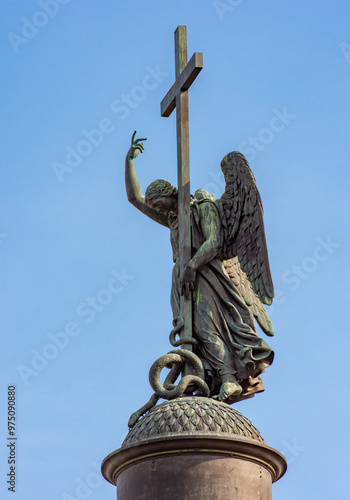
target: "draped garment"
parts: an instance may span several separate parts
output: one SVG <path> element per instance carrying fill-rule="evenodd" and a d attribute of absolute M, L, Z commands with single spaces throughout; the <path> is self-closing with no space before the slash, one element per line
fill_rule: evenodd
<path fill-rule="evenodd" d="M 197 353 L 204 363 L 207 381 L 212 387 L 212 395 L 217 394 L 221 383 L 221 376 L 227 374 L 234 375 L 243 389 L 242 397 L 251 385 L 250 380 L 259 376 L 273 361 L 274 353 L 267 343 L 257 335 L 255 323 L 253 316 L 234 283 L 230 279 L 225 269 L 224 262 L 218 255 L 201 268 L 197 269 L 195 287 L 193 294 L 193 336 L 198 340 L 198 349 Z M 192 257 L 204 243 L 203 226 L 205 222 L 205 212 L 210 211 L 215 214 L 217 225 L 213 230 L 220 231 L 221 223 L 219 213 L 215 203 L 209 200 L 205 200 L 201 202 L 195 202 L 191 207 L 191 235 Z M 173 251 L 173 258 L 175 263 L 172 276 L 171 305 L 174 318 L 180 315 L 179 272 L 178 221 L 176 216 L 170 215 L 168 220 L 171 233 L 171 240 Z M 263 385 L 260 378 L 255 390 L 250 387 L 249 394 L 263 390 Z"/>

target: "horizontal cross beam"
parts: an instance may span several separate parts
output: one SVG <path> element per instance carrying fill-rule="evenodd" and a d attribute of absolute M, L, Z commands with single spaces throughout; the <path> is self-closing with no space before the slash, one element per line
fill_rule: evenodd
<path fill-rule="evenodd" d="M 170 116 L 176 105 L 176 96 L 182 92 L 188 90 L 191 85 L 203 67 L 203 53 L 195 52 L 190 60 L 178 78 L 169 91 L 163 99 L 161 103 L 161 116 L 166 117 Z"/>

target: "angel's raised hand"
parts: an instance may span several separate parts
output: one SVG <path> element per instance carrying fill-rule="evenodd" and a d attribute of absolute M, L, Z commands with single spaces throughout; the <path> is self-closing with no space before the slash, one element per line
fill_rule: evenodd
<path fill-rule="evenodd" d="M 131 159 L 132 159 L 136 158 L 140 151 L 142 153 L 144 150 L 144 143 L 139 141 L 144 141 L 148 139 L 146 138 L 141 138 L 135 139 L 136 133 L 136 131 L 134 131 L 131 141 L 131 145 L 128 152 L 127 157 Z"/>

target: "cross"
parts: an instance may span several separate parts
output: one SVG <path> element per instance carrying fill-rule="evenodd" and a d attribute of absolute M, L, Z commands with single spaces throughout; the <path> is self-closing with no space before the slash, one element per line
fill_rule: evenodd
<path fill-rule="evenodd" d="M 188 90 L 198 74 L 203 67 L 203 54 L 195 52 L 189 62 L 187 62 L 187 41 L 186 26 L 178 26 L 174 33 L 175 39 L 175 82 L 164 98 L 161 103 L 161 117 L 168 117 L 176 107 L 177 143 L 178 200 L 179 238 L 180 260 L 179 265 L 180 271 L 180 275 L 191 258 L 191 239 L 190 216 L 190 177 L 189 154 L 189 135 Z M 181 336 L 192 337 L 192 298 L 187 298 L 184 293 L 180 299 L 180 314 L 184 319 L 184 327 Z M 192 350 L 192 345 L 186 344 L 182 347 Z"/>

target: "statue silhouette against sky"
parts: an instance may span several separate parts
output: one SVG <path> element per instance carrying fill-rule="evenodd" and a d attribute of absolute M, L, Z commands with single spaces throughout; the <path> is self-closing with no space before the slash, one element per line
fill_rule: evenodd
<path fill-rule="evenodd" d="M 126 187 L 129 201 L 143 213 L 160 224 L 170 229 L 174 266 L 172 277 L 171 302 L 174 319 L 180 316 L 180 295 L 192 296 L 193 311 L 192 315 L 193 337 L 198 342 L 196 352 L 202 362 L 205 370 L 205 379 L 210 389 L 210 395 L 218 400 L 230 403 L 249 397 L 263 390 L 263 383 L 259 376 L 272 362 L 274 354 L 268 344 L 257 335 L 254 317 L 266 335 L 273 335 L 273 328 L 263 304 L 271 304 L 274 293 L 268 258 L 264 229 L 262 204 L 253 174 L 244 156 L 236 151 L 226 155 L 221 164 L 227 186 L 222 197 L 218 200 L 204 190 L 197 190 L 191 201 L 190 215 L 191 219 L 191 259 L 180 275 L 179 266 L 178 219 L 178 193 L 176 188 L 164 179 L 151 182 L 143 196 L 134 166 L 134 159 L 144 148 L 143 139 L 135 139 L 135 132 L 126 159 Z"/>
<path fill-rule="evenodd" d="M 194 197 L 190 195 L 188 96 L 188 90 L 203 67 L 203 54 L 195 53 L 187 63 L 187 49 L 186 26 L 179 26 L 175 32 L 175 82 L 161 102 L 161 115 L 167 117 L 176 109 L 177 137 L 178 189 L 165 180 L 151 182 L 143 196 L 134 166 L 134 159 L 144 151 L 144 139 L 136 139 L 134 131 L 125 164 L 126 188 L 129 201 L 138 209 L 153 220 L 170 229 L 174 266 L 172 277 L 171 302 L 174 329 L 169 336 L 173 347 L 182 347 L 172 351 L 155 362 L 150 371 L 150 383 L 155 392 L 147 404 L 131 416 L 129 426 L 133 426 L 140 416 L 154 406 L 160 397 L 171 399 L 188 394 L 203 395 L 230 404 L 253 396 L 264 389 L 260 375 L 273 361 L 274 353 L 266 342 L 256 334 L 255 319 L 266 335 L 273 336 L 273 328 L 264 306 L 271 304 L 274 294 L 265 236 L 262 204 L 253 174 L 245 157 L 239 152 L 231 152 L 222 159 L 221 166 L 225 179 L 225 193 L 217 200 L 205 190 L 197 190 Z M 160 373 L 163 367 L 172 368 L 163 385 L 160 381 Z M 177 386 L 175 382 L 181 372 L 183 376 Z"/>

